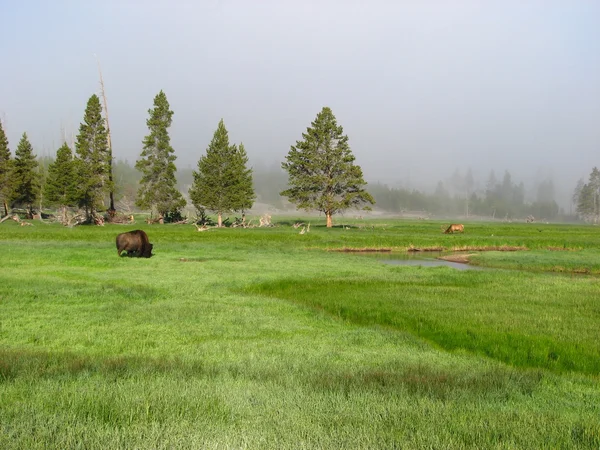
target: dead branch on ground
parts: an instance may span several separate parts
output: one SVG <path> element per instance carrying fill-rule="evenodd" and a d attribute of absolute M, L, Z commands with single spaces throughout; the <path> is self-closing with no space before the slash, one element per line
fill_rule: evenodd
<path fill-rule="evenodd" d="M 274 225 L 271 222 L 271 215 L 267 214 L 262 215 L 259 220 L 260 224 L 259 227 L 264 227 L 262 226 L 269 227 Z"/>

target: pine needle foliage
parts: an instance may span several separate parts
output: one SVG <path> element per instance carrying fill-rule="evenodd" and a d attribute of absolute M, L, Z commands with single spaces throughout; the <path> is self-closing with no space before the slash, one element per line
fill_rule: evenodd
<path fill-rule="evenodd" d="M 368 209 L 368 204 L 374 204 L 376 200 L 363 188 L 366 186 L 360 166 L 354 164 L 355 158 L 350 148 L 348 136 L 343 134 L 343 128 L 338 125 L 332 110 L 325 106 L 303 135 L 303 139 L 292 146 L 282 166 L 289 174 L 289 188 L 280 193 L 286 197 L 300 209 L 308 210 L 316 210 L 324 213 L 327 220 L 327 227 L 332 227 L 332 215 L 353 207 Z"/>
<path fill-rule="evenodd" d="M 51 205 L 56 205 L 62 207 L 73 206 L 77 204 L 77 180 L 75 163 L 72 152 L 68 145 L 65 142 L 57 151 L 55 161 L 48 166 L 48 174 L 44 188 L 45 202 Z"/>
<path fill-rule="evenodd" d="M 111 155 L 108 148 L 107 133 L 105 125 L 105 120 L 102 116 L 102 110 L 99 98 L 94 94 L 89 99 L 86 108 L 83 121 L 80 125 L 79 133 L 75 144 L 77 157 L 76 162 L 76 167 L 78 186 L 77 198 L 80 206 L 85 208 L 89 218 L 99 209 L 103 207 L 105 198 L 112 188 L 109 173 L 111 165 L 110 160 Z"/>
<path fill-rule="evenodd" d="M 238 146 L 230 144 L 227 130 L 222 118 L 205 153 L 198 162 L 198 171 L 193 173 L 194 181 L 188 193 L 195 207 L 200 211 L 205 209 L 215 212 L 218 217 L 218 225 L 222 226 L 222 214 L 234 211 L 245 211 L 252 207 L 255 196 L 252 179 L 252 169 L 248 168 L 248 159 L 243 143 Z"/>
<path fill-rule="evenodd" d="M 12 177 L 13 188 L 12 199 L 12 206 L 18 206 L 25 207 L 32 213 L 34 205 L 40 194 L 40 187 L 38 170 L 38 163 L 34 154 L 32 146 L 28 139 L 27 134 L 23 133 L 22 137 L 17 147 L 13 164 Z"/>
<path fill-rule="evenodd" d="M 150 133 L 143 139 L 143 149 L 136 163 L 136 167 L 142 174 L 135 204 L 141 208 L 152 210 L 162 217 L 176 216 L 186 203 L 181 193 L 177 188 L 176 177 L 175 155 L 174 150 L 170 143 L 170 138 L 168 129 L 171 125 L 174 112 L 171 109 L 165 93 L 161 90 L 154 98 L 154 107 L 148 110 L 149 116 L 146 122 Z"/>
<path fill-rule="evenodd" d="M 8 214 L 8 209 L 7 205 L 10 200 L 12 189 L 11 174 L 13 161 L 9 147 L 9 143 L 7 138 L 1 120 L 0 123 L 0 200 L 3 204 L 4 214 Z"/>

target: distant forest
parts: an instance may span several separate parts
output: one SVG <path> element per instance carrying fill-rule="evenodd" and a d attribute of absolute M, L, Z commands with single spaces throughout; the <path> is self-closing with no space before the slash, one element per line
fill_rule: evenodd
<path fill-rule="evenodd" d="M 538 184 L 533 201 L 526 201 L 525 188 L 522 182 L 515 182 L 507 171 L 501 180 L 497 180 L 493 172 L 490 175 L 485 189 L 481 192 L 473 190 L 472 176 L 469 171 L 463 179 L 454 173 L 452 186 L 446 186 L 441 180 L 433 193 L 427 193 L 419 190 L 394 187 L 378 182 L 370 182 L 367 188 L 376 200 L 373 210 L 397 214 L 414 214 L 425 217 L 436 216 L 481 216 L 498 219 L 517 220 L 532 216 L 540 220 L 576 220 L 575 216 L 570 217 L 567 212 L 561 210 L 554 198 L 555 194 L 554 185 L 550 179 Z M 287 187 L 288 174 L 275 163 L 269 166 L 253 167 L 253 178 L 257 204 L 281 211 L 294 211 L 295 207 L 278 194 Z M 134 210 L 134 201 L 141 175 L 135 168 L 126 161 L 118 160 L 114 165 L 115 197 L 121 209 L 129 208 Z M 193 172 L 195 168 L 177 169 L 177 188 L 185 195 L 193 182 Z M 47 157 L 41 167 L 46 167 L 53 159 Z"/>
<path fill-rule="evenodd" d="M 484 189 L 474 190 L 470 171 L 463 177 L 455 173 L 450 182 L 439 181 L 434 191 L 429 193 L 416 189 L 390 186 L 379 182 L 369 182 L 367 188 L 376 200 L 373 210 L 395 214 L 411 214 L 424 217 L 481 217 L 505 220 L 522 220 L 531 215 L 537 220 L 556 221 L 577 221 L 596 222 L 600 208 L 600 195 L 594 193 L 596 184 L 600 185 L 600 173 L 594 168 L 587 184 L 582 178 L 573 191 L 573 211 L 565 211 L 556 203 L 554 185 L 551 179 L 539 182 L 534 191 L 526 194 L 524 184 L 513 180 L 509 172 L 505 172 L 502 179 L 497 179 L 494 172 L 490 173 Z M 253 177 L 257 206 L 279 211 L 294 211 L 295 207 L 278 194 L 287 187 L 287 173 L 274 162 L 271 166 L 261 165 L 253 168 Z M 142 174 L 128 161 L 118 160 L 113 165 L 117 209 L 126 212 L 136 212 L 135 199 Z M 177 187 L 188 201 L 188 209 L 192 206 L 186 194 L 193 181 L 193 168 L 183 168 L 176 171 Z M 38 158 L 42 181 L 46 178 L 48 168 L 55 158 L 47 156 Z M 40 207 L 49 208 L 42 197 Z M 529 202 L 526 197 L 534 197 Z"/>
<path fill-rule="evenodd" d="M 70 146 L 64 143 L 55 156 L 36 157 L 25 133 L 18 145 L 13 159 L 0 121 L 0 192 L 4 213 L 8 215 L 8 204 L 26 206 L 31 216 L 34 209 L 47 210 L 62 204 L 64 214 L 67 206 L 85 207 L 86 215 L 93 216 L 94 209 L 128 214 L 143 211 L 157 211 L 160 217 L 182 218 L 180 213 L 195 214 L 197 207 L 204 215 L 204 209 L 218 213 L 220 222 L 222 212 L 253 210 L 258 211 L 293 212 L 297 206 L 281 193 L 291 192 L 289 175 L 283 166 L 290 165 L 291 151 L 286 164 L 275 160 L 269 165 L 248 166 L 248 159 L 242 143 L 230 145 L 222 119 L 205 156 L 200 159 L 205 168 L 197 173 L 198 168 L 176 169 L 174 151 L 169 142 L 168 129 L 173 114 L 162 90 L 155 98 L 155 108 L 149 111 L 149 133 L 144 139 L 144 150 L 135 165 L 112 157 L 99 98 L 95 95 L 90 97 L 77 141 Z M 374 180 L 362 180 L 362 172 L 357 165 L 357 186 L 366 185 L 365 196 L 375 211 L 409 217 L 455 217 L 491 219 L 510 221 L 577 221 L 600 223 L 600 171 L 594 166 L 587 182 L 581 178 L 574 189 L 568 212 L 558 206 L 553 179 L 540 180 L 526 191 L 523 181 L 515 180 L 507 170 L 499 178 L 493 170 L 488 175 L 484 185 L 477 183 L 470 168 L 464 174 L 457 170 L 446 180 L 439 180 L 434 190 L 430 192 L 385 184 Z M 211 197 L 222 198 L 227 185 L 228 203 L 221 205 Z M 327 107 L 317 117 L 329 117 L 335 126 L 335 118 Z M 222 172 L 227 174 L 227 180 L 216 180 L 215 175 Z M 348 161 L 355 159 L 347 146 Z M 227 173 L 218 165 L 227 162 Z M 335 142 L 347 142 L 347 137 L 343 136 Z M 354 196 L 357 192 L 354 187 L 347 192 Z M 351 209 L 347 204 L 335 211 Z M 305 144 L 306 149 L 314 148 L 314 144 Z M 340 180 L 331 185 L 340 186 Z"/>

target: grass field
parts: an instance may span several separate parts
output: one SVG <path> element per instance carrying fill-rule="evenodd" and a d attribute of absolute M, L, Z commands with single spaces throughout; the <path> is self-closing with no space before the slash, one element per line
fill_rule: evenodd
<path fill-rule="evenodd" d="M 222 229 L 199 233 L 190 225 L 114 225 L 69 228 L 36 222 L 28 228 L 6 221 L 0 227 L 0 448 L 454 448 L 600 448 L 600 228 L 589 226 L 540 224 L 465 223 L 465 234 L 442 235 L 439 221 L 337 220 L 345 225 L 329 230 L 313 217 L 310 234 L 299 235 L 292 218 L 280 218 L 274 228 Z M 363 254 L 331 250 L 385 249 L 395 252 L 431 249 L 468 251 L 470 262 L 490 270 L 462 271 L 446 267 L 390 266 Z M 151 259 L 116 257 L 115 234 L 140 227 L 148 233 L 156 254 Z"/>

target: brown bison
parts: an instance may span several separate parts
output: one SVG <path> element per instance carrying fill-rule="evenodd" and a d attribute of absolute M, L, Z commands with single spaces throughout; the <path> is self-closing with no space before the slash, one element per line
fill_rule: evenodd
<path fill-rule="evenodd" d="M 127 256 L 133 256 L 149 258 L 152 256 L 153 245 L 149 242 L 147 234 L 141 230 L 135 230 L 119 234 L 116 238 L 116 244 L 119 257 L 123 251 L 127 251 Z"/>
<path fill-rule="evenodd" d="M 444 233 L 448 234 L 449 233 L 459 232 L 464 233 L 464 225 L 462 224 L 451 224 L 445 231 Z"/>

